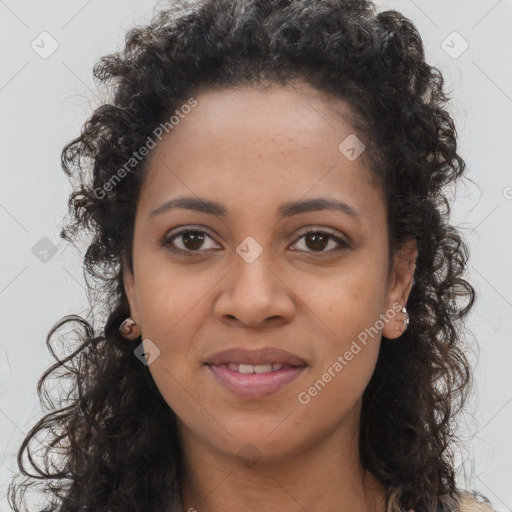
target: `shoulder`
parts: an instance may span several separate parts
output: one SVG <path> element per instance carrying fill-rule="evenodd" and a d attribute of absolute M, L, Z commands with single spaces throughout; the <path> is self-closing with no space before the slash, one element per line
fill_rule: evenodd
<path fill-rule="evenodd" d="M 494 512 L 492 508 L 487 504 L 476 500 L 472 495 L 468 494 L 460 494 L 459 497 L 459 507 L 460 512 Z"/>

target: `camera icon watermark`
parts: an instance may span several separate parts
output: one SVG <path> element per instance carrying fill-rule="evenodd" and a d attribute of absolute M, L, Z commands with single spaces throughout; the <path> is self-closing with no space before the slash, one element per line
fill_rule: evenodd
<path fill-rule="evenodd" d="M 457 31 L 452 31 L 441 43 L 441 47 L 452 59 L 456 59 L 460 57 L 468 48 L 469 44 L 465 38 Z"/>
<path fill-rule="evenodd" d="M 350 134 L 339 144 L 338 149 L 349 161 L 354 161 L 362 154 L 365 149 L 365 144 L 354 134 Z"/>
<path fill-rule="evenodd" d="M 157 345 L 149 339 L 144 339 L 134 350 L 134 354 L 144 365 L 149 366 L 153 362 L 159 357 L 161 352 Z"/>
<path fill-rule="evenodd" d="M 508 186 L 503 189 L 503 194 L 504 198 L 508 200 L 512 200 L 512 186 Z"/>
<path fill-rule="evenodd" d="M 56 39 L 47 32 L 43 31 L 33 40 L 31 44 L 31 48 L 43 59 L 47 59 L 58 49 L 59 45 Z"/>
<path fill-rule="evenodd" d="M 46 263 L 50 261 L 58 252 L 58 248 L 51 240 L 46 237 L 42 237 L 32 248 L 32 252 L 42 263 Z"/>
<path fill-rule="evenodd" d="M 252 237 L 248 236 L 237 246 L 236 251 L 247 263 L 252 263 L 262 254 L 263 250 L 262 246 Z"/>

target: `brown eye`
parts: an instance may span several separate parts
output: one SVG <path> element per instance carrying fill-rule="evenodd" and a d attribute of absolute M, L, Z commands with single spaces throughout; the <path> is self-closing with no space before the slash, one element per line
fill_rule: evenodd
<path fill-rule="evenodd" d="M 305 252 L 329 253 L 349 247 L 349 244 L 341 238 L 330 233 L 318 230 L 311 230 L 299 236 L 299 240 L 304 240 Z M 332 241 L 330 245 L 331 250 L 325 250 L 329 245 L 330 241 Z"/>
<path fill-rule="evenodd" d="M 203 247 L 206 241 L 209 240 L 214 241 L 211 237 L 203 231 L 187 229 L 174 234 L 164 241 L 164 245 L 169 247 L 172 252 L 202 252 L 205 250 L 212 249 L 212 247 Z"/>
<path fill-rule="evenodd" d="M 204 242 L 205 238 L 204 234 L 200 232 L 196 231 L 190 231 L 192 232 L 187 232 L 181 235 L 182 236 L 183 244 L 187 249 L 194 250 L 200 249 Z"/>
<path fill-rule="evenodd" d="M 305 239 L 307 247 L 313 250 L 318 250 L 322 251 L 326 246 L 330 238 L 330 237 L 324 234 L 320 233 L 313 233 L 306 235 Z"/>

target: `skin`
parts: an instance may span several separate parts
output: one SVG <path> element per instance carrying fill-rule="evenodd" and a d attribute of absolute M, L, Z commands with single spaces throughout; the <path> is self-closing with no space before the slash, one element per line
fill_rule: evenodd
<path fill-rule="evenodd" d="M 308 390 L 351 346 L 358 335 L 398 304 L 405 305 L 412 285 L 417 249 L 414 241 L 403 246 L 389 269 L 386 209 L 383 193 L 372 185 L 362 158 L 350 161 L 337 147 L 353 130 L 344 118 L 349 106 L 342 100 L 328 97 L 305 84 L 294 86 L 273 86 L 266 90 L 252 86 L 200 91 L 197 104 L 155 148 L 137 206 L 133 249 L 134 273 L 125 268 L 125 286 L 132 318 L 141 326 L 142 338 L 155 344 L 161 353 L 148 367 L 162 396 L 177 415 L 184 470 L 182 501 L 185 510 L 212 511 L 385 511 L 385 488 L 361 469 L 358 450 L 358 434 L 362 395 L 375 367 L 382 334 L 391 340 L 403 334 L 405 314 L 398 312 L 308 404 L 299 403 L 298 394 Z M 309 365 L 295 381 L 271 396 L 257 400 L 239 400 L 219 384 L 203 362 L 214 353 L 232 347 L 258 348 L 274 346 L 301 357 Z M 311 211 L 282 219 L 276 211 L 283 202 L 322 197 L 344 201 L 358 212 L 357 218 L 337 210 Z M 168 200 L 183 196 L 199 197 L 222 203 L 230 214 L 224 217 L 178 208 L 150 218 L 150 213 Z M 163 243 L 179 226 L 204 230 L 204 244 L 182 236 L 174 239 L 174 246 L 193 255 L 174 253 Z M 252 236 L 264 251 L 251 263 L 246 262 L 235 250 L 247 236 Z M 302 235 L 310 227 L 337 235 L 350 245 L 340 248 L 334 239 L 326 238 L 323 246 Z M 249 461 L 237 453 L 255 452 L 255 460 Z"/>

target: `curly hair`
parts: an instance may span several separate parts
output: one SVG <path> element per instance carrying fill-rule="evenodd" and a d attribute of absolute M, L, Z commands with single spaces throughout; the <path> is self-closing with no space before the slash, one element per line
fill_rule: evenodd
<path fill-rule="evenodd" d="M 208 0 L 175 2 L 168 8 L 155 14 L 149 25 L 129 30 L 122 50 L 102 57 L 94 67 L 94 76 L 113 96 L 93 112 L 77 136 L 62 149 L 62 166 L 74 187 L 69 199 L 69 217 L 60 235 L 71 244 L 82 231 L 91 236 L 83 263 L 90 304 L 90 321 L 74 314 L 63 318 L 50 330 L 46 342 L 56 361 L 41 377 L 36 388 L 41 402 L 47 401 L 50 410 L 27 434 L 18 452 L 17 463 L 26 480 L 21 484 L 10 483 L 9 500 L 17 512 L 27 489 L 40 481 L 51 501 L 46 511 L 164 511 L 180 488 L 180 453 L 175 414 L 160 394 L 146 365 L 141 364 L 117 329 L 130 312 L 123 284 L 123 263 L 133 270 L 132 247 L 136 205 L 150 157 L 143 158 L 113 187 L 104 187 L 148 139 L 189 98 L 206 88 L 227 88 L 245 84 L 290 84 L 300 80 L 333 97 L 344 99 L 351 106 L 353 127 L 366 143 L 365 160 L 386 198 L 390 256 L 409 238 L 419 244 L 414 281 L 408 302 L 410 326 L 397 341 L 383 337 L 376 368 L 363 397 L 359 447 L 362 466 L 389 489 L 387 510 L 439 511 L 458 495 L 454 471 L 455 417 L 461 411 L 471 387 L 471 372 L 464 351 L 464 319 L 474 303 L 475 291 L 464 278 L 469 250 L 457 228 L 449 224 L 450 206 L 445 190 L 464 174 L 465 163 L 457 151 L 456 126 L 445 106 L 449 100 L 440 70 L 426 63 L 422 41 L 413 23 L 396 10 L 378 11 L 370 0 Z M 71 322 L 80 343 L 64 357 L 59 357 L 50 342 L 58 330 Z M 47 434 L 43 468 L 31 457 L 30 444 L 39 433 Z M 50 396 L 45 387 L 48 377 L 57 377 L 68 384 L 67 395 Z M 25 449 L 36 474 L 29 473 L 22 464 Z"/>

